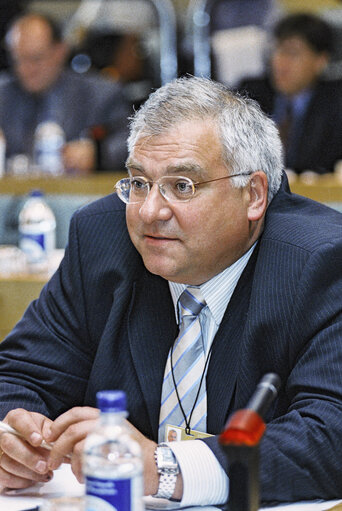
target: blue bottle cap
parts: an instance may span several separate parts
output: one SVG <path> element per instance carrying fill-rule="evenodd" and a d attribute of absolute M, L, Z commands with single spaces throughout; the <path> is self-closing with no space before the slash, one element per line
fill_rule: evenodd
<path fill-rule="evenodd" d="M 101 412 L 108 413 L 114 413 L 126 411 L 126 395 L 124 391 L 118 390 L 106 390 L 97 392 L 96 396 L 97 400 L 97 405 Z"/>
<path fill-rule="evenodd" d="M 41 197 L 43 196 L 43 192 L 41 190 L 37 189 L 32 189 L 34 190 L 31 190 L 29 195 L 31 196 L 29 197 Z"/>

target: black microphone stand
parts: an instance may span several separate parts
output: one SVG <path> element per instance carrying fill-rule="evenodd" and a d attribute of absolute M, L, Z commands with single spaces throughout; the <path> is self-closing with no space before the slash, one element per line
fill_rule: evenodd
<path fill-rule="evenodd" d="M 266 425 L 264 421 L 264 416 L 270 405 L 277 395 L 280 385 L 280 377 L 272 372 L 264 376 L 259 383 L 255 392 L 244 409 L 237 410 L 228 421 L 224 430 L 219 437 L 219 441 L 228 459 L 229 495 L 226 510 L 231 511 L 258 511 L 260 502 L 259 491 L 259 443 L 266 429 Z"/>

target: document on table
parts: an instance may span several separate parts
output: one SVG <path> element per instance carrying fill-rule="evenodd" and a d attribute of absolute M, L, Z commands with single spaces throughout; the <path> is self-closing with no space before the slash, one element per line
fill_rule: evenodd
<path fill-rule="evenodd" d="M 44 498 L 51 498 L 63 496 L 82 496 L 84 493 L 84 485 L 79 483 L 71 472 L 71 468 L 69 464 L 63 464 L 59 469 L 54 471 L 54 476 L 52 480 L 47 483 L 40 483 L 26 489 L 20 490 L 12 490 L 5 493 L 4 492 L 0 493 L 0 511 L 21 511 L 33 508 L 42 504 Z"/>
<path fill-rule="evenodd" d="M 84 493 L 84 485 L 79 483 L 71 472 L 70 465 L 64 464 L 59 469 L 54 472 L 54 477 L 50 482 L 36 485 L 24 490 L 15 490 L 5 493 L 0 493 L 0 511 L 22 511 L 33 508 L 42 504 L 44 498 L 52 498 L 62 496 L 82 496 Z M 342 499 L 328 502 L 304 502 L 292 504 L 286 504 L 273 507 L 261 508 L 260 511 L 342 511 Z M 165 499 L 155 499 L 152 497 L 145 497 L 144 500 L 146 509 L 158 510 L 179 509 L 179 504 L 171 502 Z M 188 511 L 221 511 L 216 506 L 197 506 L 188 508 Z"/>

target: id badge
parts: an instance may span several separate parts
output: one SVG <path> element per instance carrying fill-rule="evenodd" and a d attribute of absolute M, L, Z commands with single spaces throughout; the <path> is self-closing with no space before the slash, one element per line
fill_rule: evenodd
<path fill-rule="evenodd" d="M 195 430 L 191 430 L 190 434 L 187 434 L 184 428 L 167 424 L 165 428 L 165 437 L 164 442 L 180 441 L 187 440 L 191 440 L 209 437 L 213 436 L 213 435 L 199 431 Z"/>

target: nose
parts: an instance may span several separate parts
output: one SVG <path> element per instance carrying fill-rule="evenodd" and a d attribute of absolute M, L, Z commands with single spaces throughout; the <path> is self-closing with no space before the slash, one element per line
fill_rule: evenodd
<path fill-rule="evenodd" d="M 156 221 L 165 221 L 169 220 L 172 216 L 172 211 L 170 203 L 163 197 L 159 189 L 158 184 L 154 183 L 151 188 L 145 200 L 140 207 L 139 214 L 144 223 L 150 224 Z"/>

